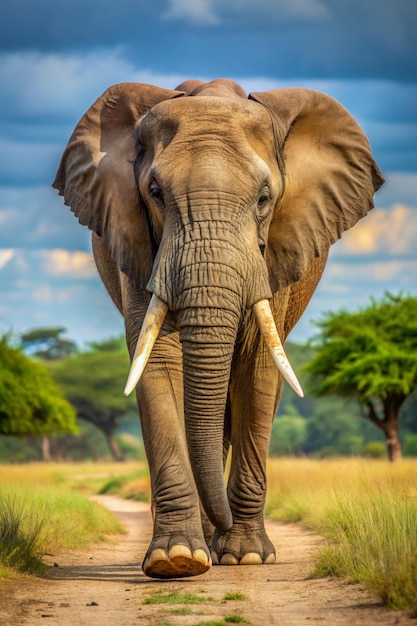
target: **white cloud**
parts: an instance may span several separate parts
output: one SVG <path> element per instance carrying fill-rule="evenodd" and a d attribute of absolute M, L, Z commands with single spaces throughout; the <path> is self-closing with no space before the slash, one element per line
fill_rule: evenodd
<path fill-rule="evenodd" d="M 43 261 L 42 268 L 44 275 L 65 277 L 73 279 L 88 279 L 97 275 L 97 271 L 95 267 L 92 255 L 86 252 L 78 251 L 73 252 L 62 249 L 56 249 L 49 251 L 43 251 L 39 253 Z"/>
<path fill-rule="evenodd" d="M 0 171 L 1 180 L 3 185 L 18 185 L 23 182 L 23 184 L 35 184 L 45 180 L 47 178 L 51 179 L 57 167 L 59 161 L 61 146 L 57 143 L 16 141 L 2 138 L 0 138 L 0 152 L 4 157 L 1 164 Z"/>
<path fill-rule="evenodd" d="M 35 186 L 21 188 L 3 187 L 0 196 L 0 248 L 27 248 L 50 249 L 59 248 L 77 250 L 90 250 L 91 233 L 85 228 L 80 227 L 77 220 L 55 191 L 49 186 Z M 50 175 L 50 180 L 54 176 Z"/>
<path fill-rule="evenodd" d="M 372 293 L 372 285 L 377 283 L 385 285 L 385 288 L 389 290 L 393 289 L 396 291 L 403 290 L 415 289 L 415 279 L 417 268 L 417 261 L 414 259 L 391 259 L 389 258 L 385 261 L 379 261 L 371 260 L 367 262 L 355 263 L 330 260 L 326 270 L 326 280 L 332 292 L 342 285 L 342 291 L 354 295 L 354 290 L 361 287 L 363 285 L 367 285 Z"/>
<path fill-rule="evenodd" d="M 417 227 L 417 208 L 408 207 L 402 204 L 397 204 L 389 209 L 373 209 L 366 218 L 362 220 L 352 229 L 343 235 L 341 242 L 337 246 L 338 252 L 355 256 L 359 255 L 372 256 L 370 255 L 393 256 L 416 255 Z"/>
<path fill-rule="evenodd" d="M 213 11 L 210 0 L 169 0 L 169 8 L 162 16 L 164 19 L 183 20 L 192 24 L 205 25 L 214 25 L 219 23 L 219 20 Z"/>
<path fill-rule="evenodd" d="M 7 264 L 13 257 L 15 253 L 16 252 L 12 249 L 4 249 L 0 250 L 0 270 L 4 268 Z"/>
<path fill-rule="evenodd" d="M 417 207 L 417 172 L 408 173 L 392 172 L 385 172 L 384 175 L 386 179 L 385 183 L 375 196 L 377 206 L 388 208 L 395 204 L 401 203 L 413 207 Z"/>
<path fill-rule="evenodd" d="M 232 6 L 236 11 L 249 10 L 256 10 L 257 13 L 263 13 L 267 19 L 283 19 L 294 18 L 310 20 L 314 20 L 327 18 L 330 14 L 326 5 L 318 0 L 258 0 L 255 4 L 253 0 L 234 0 Z M 223 4 L 222 0 L 217 0 L 219 7 Z"/>
<path fill-rule="evenodd" d="M 191 24 L 206 26 L 216 25 L 222 22 L 227 10 L 228 16 L 247 12 L 251 15 L 255 14 L 261 18 L 276 21 L 292 19 L 319 20 L 328 18 L 330 14 L 326 6 L 319 0 L 275 0 L 257 0 L 256 4 L 251 0 L 232 0 L 225 6 L 224 0 L 169 0 L 169 9 L 162 15 L 163 19 L 182 20 Z"/>
<path fill-rule="evenodd" d="M 9 258 L 8 262 L 0 268 L 0 333 L 4 330 L 11 330 L 18 335 L 30 328 L 45 326 L 62 326 L 68 328 L 68 336 L 79 342 L 97 340 L 123 332 L 123 320 L 111 301 L 97 274 L 91 256 L 82 252 L 69 253 L 65 250 L 46 251 L 48 250 L 27 251 L 17 248 L 11 257 L 9 251 L 0 250 L 0 260 Z"/>
<path fill-rule="evenodd" d="M 408 259 L 404 260 L 394 260 L 389 258 L 385 261 L 376 261 L 371 258 L 367 261 L 352 263 L 352 261 L 341 262 L 337 260 L 335 249 L 340 245 L 336 244 L 332 249 L 325 271 L 311 302 L 291 335 L 290 339 L 301 342 L 312 336 L 316 331 L 310 321 L 320 319 L 324 312 L 344 309 L 350 311 L 354 311 L 369 305 L 372 297 L 379 301 L 387 290 L 393 294 L 406 293 L 417 297 L 417 288 L 415 278 L 417 271 L 417 261 Z"/>
<path fill-rule="evenodd" d="M 38 116 L 51 116 L 52 118 L 73 117 L 84 103 L 89 106 L 106 87 L 114 82 L 120 82 L 126 75 L 130 76 L 134 71 L 133 66 L 121 58 L 120 50 L 95 51 L 91 53 L 62 55 L 56 54 L 43 54 L 32 52 L 6 53 L 0 54 L 0 81 L 2 85 L 1 110 L 10 111 L 12 115 L 32 118 Z"/>
<path fill-rule="evenodd" d="M 145 66 L 143 70 L 138 70 L 136 66 L 124 58 L 121 48 L 94 50 L 83 54 L 44 54 L 32 52 L 4 53 L 0 54 L 0 83 L 2 87 L 0 95 L 0 112 L 4 119 L 25 119 L 25 123 L 32 119 L 40 119 L 42 123 L 70 122 L 74 124 L 103 91 L 111 85 L 121 82 L 135 82 L 153 84 L 167 88 L 172 88 L 190 77 L 187 75 L 155 72 Z"/>

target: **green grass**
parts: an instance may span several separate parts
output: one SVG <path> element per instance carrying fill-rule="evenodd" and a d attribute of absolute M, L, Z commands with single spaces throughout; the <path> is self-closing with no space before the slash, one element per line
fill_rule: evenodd
<path fill-rule="evenodd" d="M 320 553 L 313 574 L 342 576 L 356 582 L 361 582 L 377 594 L 388 608 L 402 609 L 411 608 L 417 612 L 417 501 L 413 502 L 398 495 L 375 492 L 366 497 L 338 499 L 328 515 L 326 534 L 333 543 Z"/>
<path fill-rule="evenodd" d="M 5 574 L 8 568 L 15 569 L 37 574 L 45 573 L 46 567 L 39 557 L 37 547 L 39 540 L 39 536 L 45 523 L 45 511 L 28 511 L 24 502 L 15 494 L 5 492 L 1 489 L 0 494 L 0 562 Z"/>
<path fill-rule="evenodd" d="M 241 592 L 227 592 L 224 597 L 225 602 L 226 601 L 241 601 L 246 600 L 246 595 Z"/>
<path fill-rule="evenodd" d="M 146 467 L 143 467 L 132 473 L 113 476 L 102 485 L 98 491 L 99 494 L 113 494 L 128 499 L 148 502 L 150 499 L 150 489 L 149 472 Z"/>
<path fill-rule="evenodd" d="M 210 596 L 206 596 L 189 593 L 183 593 L 176 591 L 165 592 L 161 591 L 155 591 L 144 599 L 142 603 L 147 604 L 200 604 L 208 602 L 212 602 L 215 600 Z"/>
<path fill-rule="evenodd" d="M 102 541 L 109 535 L 124 532 L 122 527 L 112 513 L 80 494 L 72 492 L 63 487 L 34 487 L 33 485 L 15 484 L 0 487 L 0 577 L 7 577 L 11 570 L 40 574 L 47 570 L 41 559 L 47 554 L 54 555 L 65 549 L 81 548 L 93 542 Z"/>
<path fill-rule="evenodd" d="M 180 607 L 182 608 L 171 609 L 169 612 L 170 614 L 175 615 L 190 615 L 194 614 L 193 610 L 188 607 Z"/>
<path fill-rule="evenodd" d="M 417 614 L 417 462 L 409 460 L 397 465 L 389 464 L 383 461 L 366 461 L 355 459 L 325 460 L 321 461 L 284 459 L 271 461 L 269 475 L 269 492 L 267 508 L 270 517 L 284 521 L 299 521 L 328 539 L 328 545 L 319 551 L 316 564 L 312 575 L 334 575 L 350 581 L 364 583 L 387 607 L 395 609 L 410 609 Z"/>
<path fill-rule="evenodd" d="M 234 615 L 225 616 L 224 620 L 227 624 L 234 623 L 249 623 L 247 619 L 240 615 L 236 615 L 232 614 Z"/>

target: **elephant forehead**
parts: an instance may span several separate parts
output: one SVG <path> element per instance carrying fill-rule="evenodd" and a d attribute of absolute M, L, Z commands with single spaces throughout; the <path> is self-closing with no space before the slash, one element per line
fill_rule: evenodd
<path fill-rule="evenodd" d="M 182 97 L 161 102 L 151 109 L 142 122 L 142 128 L 145 133 L 164 133 L 168 129 L 171 133 L 182 132 L 196 135 L 208 133 L 220 136 L 237 134 L 241 136 L 242 132 L 258 138 L 271 136 L 271 121 L 266 109 L 253 100 L 236 100 L 227 98 L 201 95 L 197 96 Z"/>

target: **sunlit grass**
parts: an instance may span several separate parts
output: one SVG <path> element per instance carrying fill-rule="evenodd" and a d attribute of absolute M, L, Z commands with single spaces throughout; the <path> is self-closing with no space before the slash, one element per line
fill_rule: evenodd
<path fill-rule="evenodd" d="M 112 477 L 132 474 L 146 467 L 145 462 L 107 463 L 95 463 L 91 462 L 81 463 L 36 463 L 10 465 L 6 464 L 0 464 L 0 484 L 20 484 L 42 486 L 59 486 L 64 484 L 81 491 L 96 493 L 99 488 Z"/>
<path fill-rule="evenodd" d="M 166 592 L 158 590 L 147 596 L 143 601 L 144 604 L 183 604 L 187 605 L 194 604 L 200 604 L 210 602 L 214 602 L 214 598 L 210 596 L 199 594 L 176 591 L 172 591 Z"/>
<path fill-rule="evenodd" d="M 268 478 L 267 515 L 275 520 L 299 522 L 327 538 L 329 543 L 318 554 L 314 575 L 336 575 L 351 581 L 364 582 L 388 606 L 395 608 L 410 608 L 417 612 L 417 460 L 408 459 L 396 465 L 380 460 L 348 459 L 330 459 L 320 460 L 281 458 L 268 461 Z M 72 547 L 81 546 L 117 531 L 102 520 L 102 509 L 83 495 L 101 492 L 137 499 L 147 499 L 149 492 L 148 471 L 143 463 L 91 464 L 43 464 L 0 466 L 0 483 L 3 487 L 0 502 L 11 502 L 21 521 L 21 529 L 27 529 L 29 544 L 33 545 L 35 556 Z M 8 574 L 6 560 L 0 557 L 0 577 Z M 2 506 L 6 521 L 9 514 Z M 31 532 L 37 536 L 31 544 Z"/>
<path fill-rule="evenodd" d="M 59 466 L 34 464 L 22 466 L 0 466 L 0 578 L 5 578 L 14 570 L 40 574 L 46 570 L 41 558 L 46 554 L 54 555 L 65 549 L 83 548 L 93 542 L 102 541 L 109 535 L 124 532 L 114 515 L 76 490 L 77 481 L 75 472 L 81 469 L 77 466 Z M 83 465 L 82 472 L 88 471 Z"/>
<path fill-rule="evenodd" d="M 417 612 L 417 460 L 408 460 L 395 465 L 380 461 L 368 461 L 357 459 L 324 460 L 292 459 L 275 459 L 270 461 L 268 474 L 269 484 L 267 511 L 271 518 L 284 521 L 298 521 L 329 539 L 329 545 L 320 551 L 314 571 L 316 575 L 336 575 L 352 581 L 362 582 L 375 592 L 386 605 L 392 608 L 410 608 Z"/>
<path fill-rule="evenodd" d="M 150 501 L 150 481 L 148 467 L 142 467 L 134 472 L 113 476 L 104 483 L 98 491 L 99 494 L 114 494 L 126 499 L 130 499 L 147 502 Z"/>
<path fill-rule="evenodd" d="M 226 601 L 241 601 L 246 600 L 246 595 L 241 592 L 238 591 L 234 592 L 227 592 L 224 597 L 225 602 Z"/>

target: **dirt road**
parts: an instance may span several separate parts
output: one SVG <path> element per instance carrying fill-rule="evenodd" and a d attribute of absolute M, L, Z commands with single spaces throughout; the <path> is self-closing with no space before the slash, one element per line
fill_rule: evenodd
<path fill-rule="evenodd" d="M 345 585 L 334 579 L 306 579 L 312 565 L 312 556 L 322 539 L 294 525 L 268 523 L 268 531 L 278 550 L 278 563 L 273 565 L 238 567 L 215 567 L 203 576 L 175 581 L 155 581 L 145 577 L 141 571 L 139 565 L 147 547 L 151 531 L 151 519 L 148 505 L 126 501 L 109 496 L 99 497 L 102 503 L 117 513 L 130 532 L 115 542 L 102 544 L 86 551 L 61 555 L 46 579 L 26 579 L 18 585 L 9 583 L 0 592 L 0 626 L 110 626 L 135 626 L 214 625 L 235 622 L 241 617 L 254 626 L 301 626 L 315 624 L 357 626 L 416 626 L 417 622 L 403 613 L 390 612 L 384 609 L 358 585 Z M 166 594 L 174 592 L 193 594 L 204 601 L 197 604 L 147 604 L 146 599 L 157 592 Z M 243 594 L 245 599 L 225 600 L 226 594 Z M 226 617 L 231 621 L 221 622 Z"/>

